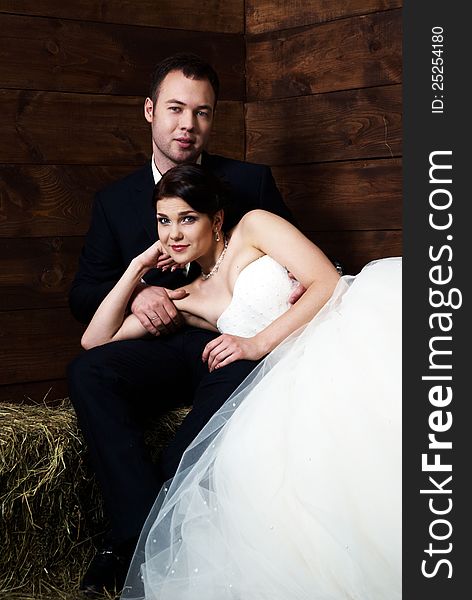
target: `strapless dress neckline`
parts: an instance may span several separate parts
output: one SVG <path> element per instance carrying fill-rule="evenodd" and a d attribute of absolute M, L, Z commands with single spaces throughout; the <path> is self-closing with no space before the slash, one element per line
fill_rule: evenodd
<path fill-rule="evenodd" d="M 280 315 L 290 308 L 288 300 L 296 282 L 289 277 L 287 270 L 268 255 L 264 255 L 251 262 L 241 270 L 234 284 L 232 300 L 217 320 L 216 326 L 221 333 L 228 333 L 245 337 L 252 337 L 267 326 Z"/>

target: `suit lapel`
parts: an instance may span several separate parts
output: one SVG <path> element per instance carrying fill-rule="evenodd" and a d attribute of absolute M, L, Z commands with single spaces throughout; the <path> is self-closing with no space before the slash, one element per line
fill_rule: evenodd
<path fill-rule="evenodd" d="M 151 243 L 157 240 L 157 235 L 156 214 L 152 202 L 152 198 L 154 187 L 154 183 L 150 162 L 142 171 L 142 176 L 137 180 L 135 185 L 134 208 L 139 221 L 149 237 Z"/>
<path fill-rule="evenodd" d="M 203 151 L 202 154 L 202 160 L 201 162 L 202 166 L 211 171 L 212 170 L 214 169 L 214 162 L 213 156 L 209 154 L 205 151 Z"/>

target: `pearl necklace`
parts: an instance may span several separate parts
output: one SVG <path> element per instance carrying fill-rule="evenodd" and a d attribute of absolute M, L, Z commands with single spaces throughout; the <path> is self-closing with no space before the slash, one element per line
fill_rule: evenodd
<path fill-rule="evenodd" d="M 212 269 L 207 273 L 201 272 L 201 276 L 203 280 L 206 280 L 213 276 L 218 270 L 220 265 L 223 260 L 227 250 L 228 245 L 228 241 L 225 235 L 224 237 L 224 247 L 221 253 Z"/>

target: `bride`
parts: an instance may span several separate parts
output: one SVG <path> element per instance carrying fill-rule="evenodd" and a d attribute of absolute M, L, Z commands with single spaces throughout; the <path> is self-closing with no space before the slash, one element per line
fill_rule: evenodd
<path fill-rule="evenodd" d="M 156 189 L 159 241 L 133 261 L 97 311 L 82 339 L 85 348 L 117 340 L 146 335 L 143 326 L 125 310 L 135 287 L 147 270 L 156 266 L 166 269 L 197 261 L 203 270 L 200 278 L 189 284 L 176 304 L 189 324 L 222 333 L 206 346 L 202 358 L 211 370 L 220 369 L 234 360 L 265 358 L 216 414 L 188 448 L 172 482 L 162 490 L 144 528 L 122 593 L 122 599 L 171 600 L 266 600 L 391 600 L 401 598 L 401 506 L 400 353 L 401 259 L 387 259 L 371 263 L 356 277 L 339 277 L 327 257 L 295 228 L 279 217 L 258 209 L 247 214 L 231 232 L 224 233 L 224 213 L 218 183 L 199 166 L 185 165 L 167 171 Z M 287 272 L 291 272 L 307 290 L 293 307 L 287 302 L 294 284 Z"/>

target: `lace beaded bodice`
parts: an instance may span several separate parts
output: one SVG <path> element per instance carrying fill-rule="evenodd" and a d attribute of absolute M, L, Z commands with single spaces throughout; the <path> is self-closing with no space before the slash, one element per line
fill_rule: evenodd
<path fill-rule="evenodd" d="M 266 327 L 287 310 L 291 307 L 288 301 L 290 295 L 297 283 L 290 278 L 286 269 L 269 256 L 265 255 L 248 264 L 240 273 L 235 283 L 231 302 L 218 319 L 217 327 L 220 332 L 246 337 L 252 337 Z"/>

